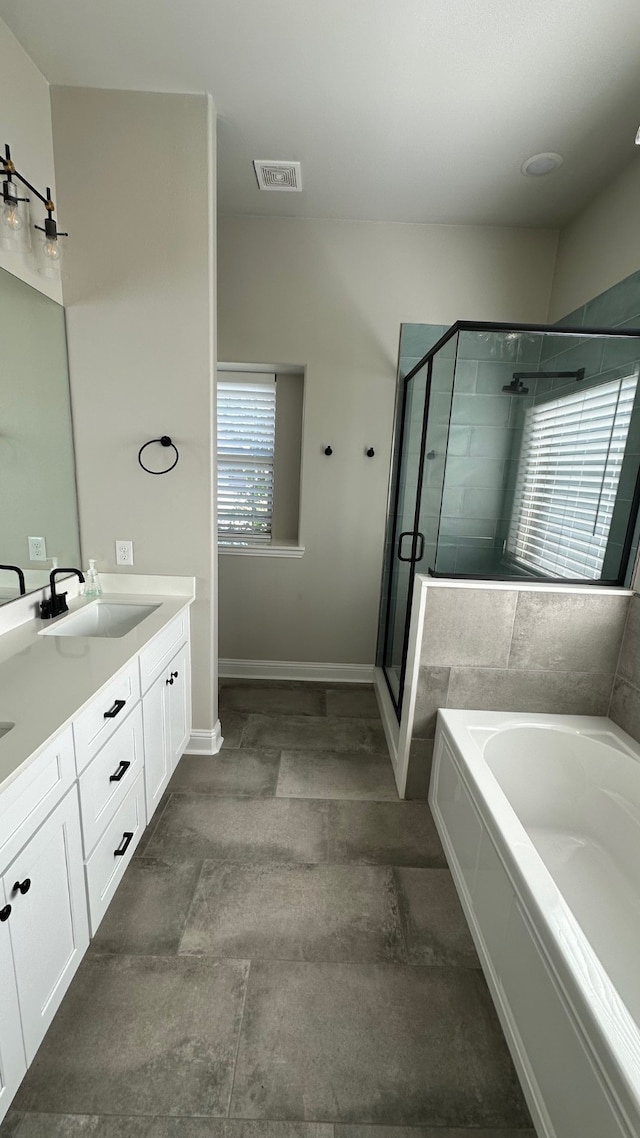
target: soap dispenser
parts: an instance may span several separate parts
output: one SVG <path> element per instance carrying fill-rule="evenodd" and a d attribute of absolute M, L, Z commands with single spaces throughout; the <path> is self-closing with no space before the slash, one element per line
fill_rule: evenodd
<path fill-rule="evenodd" d="M 86 582 L 84 592 L 85 597 L 99 597 L 102 593 L 102 588 L 99 575 L 96 566 L 96 561 L 93 559 L 89 559 L 89 567 L 85 575 Z"/>

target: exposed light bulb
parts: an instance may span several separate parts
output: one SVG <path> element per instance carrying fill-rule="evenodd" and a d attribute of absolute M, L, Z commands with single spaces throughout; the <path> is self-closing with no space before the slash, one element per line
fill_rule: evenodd
<path fill-rule="evenodd" d="M 60 257 L 60 250 L 58 244 L 57 239 L 46 238 L 42 247 L 43 254 L 51 261 L 57 261 Z"/>
<path fill-rule="evenodd" d="M 6 227 L 14 232 L 20 230 L 23 226 L 23 222 L 19 211 L 19 207 L 16 202 L 10 201 L 5 204 L 2 213 L 2 219 L 3 223 Z"/>

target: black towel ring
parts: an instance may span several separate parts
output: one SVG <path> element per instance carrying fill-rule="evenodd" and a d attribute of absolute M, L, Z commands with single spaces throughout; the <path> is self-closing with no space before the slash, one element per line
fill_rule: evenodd
<path fill-rule="evenodd" d="M 138 453 L 138 461 L 143 470 L 153 475 L 162 475 L 167 473 L 173 469 L 177 464 L 179 459 L 179 453 L 177 448 L 170 437 L 165 435 L 159 438 L 150 440 L 141 447 Z M 172 447 L 175 453 L 175 458 L 171 465 L 164 470 L 156 471 L 150 469 L 144 464 L 141 457 L 144 450 L 154 443 L 159 443 L 164 447 Z"/>

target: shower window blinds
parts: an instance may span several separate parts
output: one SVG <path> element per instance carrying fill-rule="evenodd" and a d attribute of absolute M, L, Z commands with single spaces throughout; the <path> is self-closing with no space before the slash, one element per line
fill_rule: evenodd
<path fill-rule="evenodd" d="M 276 396 L 275 375 L 271 374 L 219 372 L 217 394 L 218 436 L 217 452 L 218 462 L 218 532 L 222 541 L 267 542 L 271 540 L 273 504 Z"/>
<path fill-rule="evenodd" d="M 638 379 L 635 375 L 576 392 L 531 408 L 526 414 L 507 550 L 521 564 L 535 571 L 557 577 L 598 579 L 601 575 Z"/>

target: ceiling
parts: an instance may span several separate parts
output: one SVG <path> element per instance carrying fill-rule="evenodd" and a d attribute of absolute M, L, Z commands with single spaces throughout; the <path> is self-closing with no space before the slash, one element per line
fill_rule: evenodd
<path fill-rule="evenodd" d="M 640 157 L 632 142 L 640 119 L 640 3 L 636 0 L 106 0 L 0 0 L 0 14 L 51 84 L 161 91 L 212 93 L 218 114 L 219 204 L 222 212 L 391 221 L 546 226 L 560 226 L 624 165 Z M 260 193 L 250 164 L 253 158 L 301 160 L 304 193 Z M 565 165 L 547 178 L 525 178 L 519 171 L 524 158 L 541 151 L 560 151 Z"/>

